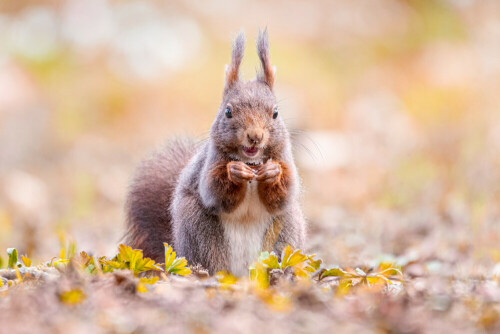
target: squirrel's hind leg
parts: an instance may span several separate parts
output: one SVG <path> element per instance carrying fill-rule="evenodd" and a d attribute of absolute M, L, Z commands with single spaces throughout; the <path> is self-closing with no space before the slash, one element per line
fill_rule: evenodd
<path fill-rule="evenodd" d="M 219 271 L 228 269 L 228 256 L 229 258 L 227 243 L 224 237 L 224 230 L 222 225 L 216 215 L 211 214 L 208 209 L 204 208 L 199 197 L 192 193 L 185 191 L 183 196 L 174 202 L 172 213 L 173 218 L 175 250 L 179 256 L 184 256 L 190 265 L 200 265 L 208 270 L 211 276 Z"/>
<path fill-rule="evenodd" d="M 164 263 L 164 242 L 173 246 L 172 228 L 170 208 L 176 183 L 182 170 L 194 153 L 196 145 L 190 140 L 171 140 L 161 149 L 145 160 L 138 166 L 135 176 L 128 193 L 126 207 L 127 229 L 125 237 L 125 243 L 135 249 L 142 249 L 145 257 L 151 258 L 157 262 Z"/>

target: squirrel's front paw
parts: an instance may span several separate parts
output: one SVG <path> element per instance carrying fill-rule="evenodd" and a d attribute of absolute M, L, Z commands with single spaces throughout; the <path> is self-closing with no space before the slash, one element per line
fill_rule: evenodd
<path fill-rule="evenodd" d="M 243 162 L 239 161 L 233 161 L 228 163 L 227 167 L 228 171 L 228 176 L 229 180 L 235 183 L 239 183 L 240 184 L 252 180 L 255 176 L 254 171 L 247 165 Z"/>
<path fill-rule="evenodd" d="M 260 182 L 271 183 L 273 183 L 278 182 L 281 174 L 281 166 L 277 163 L 270 161 L 268 161 L 268 162 L 260 167 L 257 172 L 256 180 Z"/>

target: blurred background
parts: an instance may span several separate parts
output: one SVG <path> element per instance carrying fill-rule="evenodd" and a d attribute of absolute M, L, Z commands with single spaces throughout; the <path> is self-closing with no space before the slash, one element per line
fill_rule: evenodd
<path fill-rule="evenodd" d="M 474 0 L 264 1 L 107 1 L 103 0 L 39 1 L 4 1 L 0 2 L 0 250 L 12 246 L 34 258 L 46 260 L 58 253 L 58 235 L 65 234 L 75 238 L 78 248 L 99 254 L 113 255 L 124 230 L 123 206 L 128 184 L 137 163 L 170 137 L 189 135 L 201 140 L 206 138 L 222 95 L 224 65 L 230 61 L 230 41 L 242 27 L 247 34 L 247 50 L 242 68 L 243 78 L 253 79 L 258 63 L 254 43 L 259 28 L 269 27 L 272 61 L 277 67 L 276 93 L 280 102 L 280 113 L 293 133 L 295 155 L 304 186 L 302 201 L 309 224 L 308 249 L 332 264 L 364 264 L 382 258 L 426 264 L 409 270 L 430 272 L 443 269 L 485 271 L 500 259 L 500 112 L 500 1 Z"/>

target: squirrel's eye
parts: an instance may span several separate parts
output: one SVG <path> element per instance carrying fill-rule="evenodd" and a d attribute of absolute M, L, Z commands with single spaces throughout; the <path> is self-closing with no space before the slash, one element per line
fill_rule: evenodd
<path fill-rule="evenodd" d="M 225 110 L 225 114 L 227 118 L 232 118 L 232 113 L 230 108 L 228 106 Z"/>
<path fill-rule="evenodd" d="M 273 119 L 276 119 L 278 116 L 278 109 L 276 109 L 278 108 L 274 109 L 273 114 Z"/>

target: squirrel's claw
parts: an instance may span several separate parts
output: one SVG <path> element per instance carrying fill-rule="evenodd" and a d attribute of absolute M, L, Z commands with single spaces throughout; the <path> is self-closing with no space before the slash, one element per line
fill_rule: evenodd
<path fill-rule="evenodd" d="M 237 183 L 243 183 L 250 180 L 254 179 L 255 175 L 254 171 L 248 166 L 245 163 L 241 162 L 231 162 L 228 166 L 228 177 L 232 182 Z"/>
<path fill-rule="evenodd" d="M 281 169 L 280 165 L 272 162 L 270 162 L 263 165 L 263 166 L 257 173 L 256 180 L 260 182 L 273 183 L 277 181 L 281 173 Z"/>

